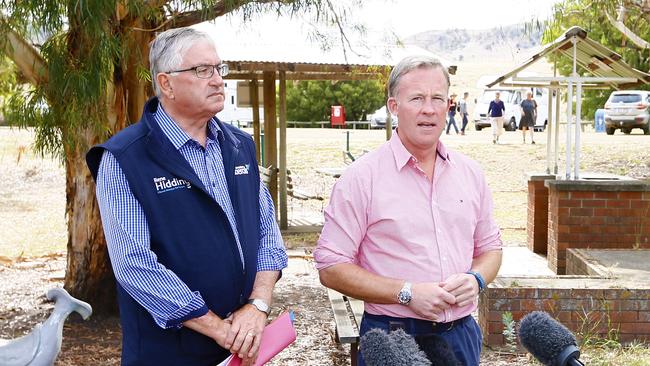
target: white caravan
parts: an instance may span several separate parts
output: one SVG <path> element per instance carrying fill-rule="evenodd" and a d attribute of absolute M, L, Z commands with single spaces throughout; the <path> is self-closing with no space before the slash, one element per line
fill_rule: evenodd
<path fill-rule="evenodd" d="M 224 109 L 216 115 L 222 122 L 231 124 L 240 127 L 251 127 L 253 119 L 253 111 L 249 93 L 250 85 L 249 81 L 235 80 L 225 80 L 224 91 L 225 89 L 225 98 Z M 261 81 L 258 85 L 259 110 L 260 122 L 264 121 L 263 94 L 262 84 Z"/>
<path fill-rule="evenodd" d="M 513 131 L 517 129 L 519 125 L 521 116 L 521 110 L 520 105 L 522 100 L 526 98 L 526 94 L 529 90 L 533 92 L 533 98 L 537 104 L 537 118 L 535 124 L 535 129 L 543 132 L 548 122 L 548 89 L 535 87 L 531 88 L 521 87 L 514 88 L 504 87 L 499 87 L 487 88 L 484 83 L 480 86 L 484 88 L 480 97 L 475 100 L 476 104 L 474 110 L 473 118 L 476 130 L 480 131 L 483 128 L 490 127 L 490 122 L 487 113 L 490 104 L 495 98 L 496 91 L 500 93 L 500 98 L 503 102 L 505 106 L 504 121 L 504 127 L 506 130 Z M 488 81 L 496 79 L 496 77 L 482 77 L 477 85 L 483 80 Z"/>

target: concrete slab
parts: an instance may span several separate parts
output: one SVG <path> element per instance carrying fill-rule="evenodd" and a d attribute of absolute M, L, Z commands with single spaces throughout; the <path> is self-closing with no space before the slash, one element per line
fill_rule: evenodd
<path fill-rule="evenodd" d="M 577 249 L 581 257 L 598 273 L 602 276 L 633 281 L 646 282 L 650 281 L 650 250 L 646 249 Z"/>
<path fill-rule="evenodd" d="M 498 277 L 521 276 L 555 276 L 555 274 L 548 266 L 546 257 L 540 255 L 532 252 L 526 247 L 503 247 L 503 258 L 502 265 L 498 273 Z"/>

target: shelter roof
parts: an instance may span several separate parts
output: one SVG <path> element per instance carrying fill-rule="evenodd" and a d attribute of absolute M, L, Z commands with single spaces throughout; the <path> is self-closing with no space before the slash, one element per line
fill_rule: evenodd
<path fill-rule="evenodd" d="M 344 52 L 339 48 L 324 49 L 314 46 L 283 44 L 284 45 L 252 44 L 223 44 L 218 47 L 219 53 L 224 62 L 228 63 L 231 69 L 228 79 L 241 79 L 260 78 L 263 71 L 285 71 L 287 79 L 300 80 L 316 80 L 375 79 L 380 75 L 387 75 L 395 64 L 404 57 L 411 55 L 427 55 L 438 58 L 447 68 L 451 74 L 455 74 L 457 67 L 453 63 L 419 47 L 413 46 L 366 46 Z"/>
<path fill-rule="evenodd" d="M 603 78 L 603 83 L 617 89 L 623 89 L 635 87 L 650 82 L 650 74 L 636 69 L 628 65 L 619 54 L 588 37 L 586 31 L 575 25 L 554 41 L 520 65 L 491 82 L 487 83 L 488 88 L 498 84 L 503 85 L 530 85 L 531 81 L 521 83 L 516 80 L 518 73 L 544 57 L 554 54 L 563 57 L 573 58 L 573 39 L 576 38 L 576 61 L 578 65 L 595 77 Z M 598 83 L 596 79 L 588 81 Z M 611 80 L 624 78 L 628 80 Z"/>

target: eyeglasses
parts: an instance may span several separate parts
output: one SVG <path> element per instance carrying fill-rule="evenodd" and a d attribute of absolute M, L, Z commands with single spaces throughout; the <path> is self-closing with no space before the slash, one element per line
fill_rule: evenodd
<path fill-rule="evenodd" d="M 228 76 L 229 72 L 229 67 L 226 63 L 222 63 L 217 65 L 201 65 L 190 68 L 180 70 L 170 71 L 166 73 L 170 74 L 189 71 L 194 71 L 197 78 L 203 79 L 207 79 L 211 78 L 214 74 L 214 70 L 216 69 L 218 74 L 222 77 Z"/>

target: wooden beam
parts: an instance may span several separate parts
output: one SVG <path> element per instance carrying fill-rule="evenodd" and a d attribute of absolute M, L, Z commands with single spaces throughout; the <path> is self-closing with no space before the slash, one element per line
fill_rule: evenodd
<path fill-rule="evenodd" d="M 261 137 L 260 120 L 259 105 L 258 84 L 258 80 L 254 78 L 250 81 L 249 93 L 252 107 L 253 119 L 254 143 L 255 141 L 256 155 L 257 161 L 261 163 Z"/>
<path fill-rule="evenodd" d="M 287 151 L 287 131 L 286 96 L 286 71 L 280 71 L 279 74 L 279 143 L 279 181 L 279 200 L 280 222 L 280 229 L 285 231 L 288 227 L 287 206 L 287 161 L 286 157 Z"/>
<path fill-rule="evenodd" d="M 277 153 L 276 122 L 276 92 L 275 87 L 276 73 L 272 71 L 266 71 L 263 75 L 263 88 L 264 110 L 264 159 L 266 167 L 271 166 L 278 168 Z M 278 207 L 278 194 L 277 173 L 274 173 L 269 184 L 269 191 L 275 207 Z"/>
<path fill-rule="evenodd" d="M 385 77 L 380 73 L 356 73 L 352 74 L 339 72 L 331 73 L 303 72 L 286 72 L 286 80 L 376 80 Z M 225 79 L 238 80 L 248 80 L 257 78 L 262 79 L 262 72 L 254 72 L 242 71 L 244 72 L 231 71 Z"/>

